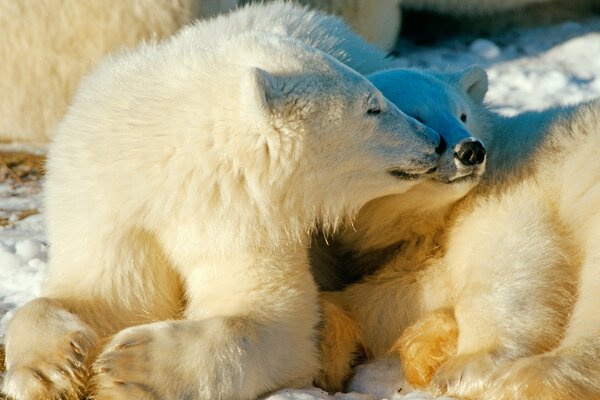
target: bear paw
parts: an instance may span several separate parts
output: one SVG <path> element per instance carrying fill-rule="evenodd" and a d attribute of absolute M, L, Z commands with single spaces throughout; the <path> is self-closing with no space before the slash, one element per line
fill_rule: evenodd
<path fill-rule="evenodd" d="M 439 394 L 446 394 L 457 397 L 478 398 L 480 395 L 497 363 L 495 358 L 490 352 L 461 355 L 451 357 L 443 364 L 439 368 L 435 374 L 431 382 L 431 389 Z"/>
<path fill-rule="evenodd" d="M 171 355 L 167 344 L 169 323 L 155 323 L 125 329 L 113 337 L 98 358 L 93 366 L 94 376 L 92 382 L 95 394 L 94 399 L 158 399 L 169 398 L 165 394 L 164 385 L 172 379 L 169 373 L 169 363 L 163 359 L 176 356 Z"/>
<path fill-rule="evenodd" d="M 30 356 L 9 363 L 9 367 L 4 378 L 2 392 L 14 400 L 41 398 L 46 399 L 78 399 L 86 394 L 84 388 L 88 378 L 87 362 L 93 354 L 97 344 L 97 337 L 91 330 L 68 333 L 60 343 L 49 346 L 52 350 L 34 353 Z"/>
<path fill-rule="evenodd" d="M 399 352 L 405 377 L 408 383 L 417 388 L 425 388 L 430 382 L 439 366 L 455 351 L 458 338 L 458 328 L 452 310 L 438 310 L 427 315 L 406 329 L 394 345 L 391 352 Z"/>

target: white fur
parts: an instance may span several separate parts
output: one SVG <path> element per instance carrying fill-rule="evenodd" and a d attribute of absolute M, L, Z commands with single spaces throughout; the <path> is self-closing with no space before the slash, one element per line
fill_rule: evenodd
<path fill-rule="evenodd" d="M 74 398 L 83 390 L 96 349 L 100 352 L 92 368 L 94 398 L 249 399 L 276 388 L 309 384 L 317 371 L 315 329 L 318 319 L 316 288 L 309 270 L 306 249 L 310 233 L 317 224 L 332 230 L 372 198 L 404 192 L 421 182 L 420 176 L 437 164 L 439 135 L 403 114 L 359 74 L 301 40 L 283 25 L 254 24 L 253 18 L 274 8 L 307 18 L 314 15 L 293 6 L 280 4 L 250 8 L 184 29 L 171 40 L 149 44 L 107 60 L 82 83 L 49 151 L 46 199 L 47 228 L 51 245 L 49 274 L 41 298 L 21 307 L 7 328 L 7 372 L 2 389 L 13 398 Z M 391 170 L 414 176 L 409 181 L 393 175 Z M 292 352 L 298 360 L 294 363 L 283 362 Z M 109 338 L 101 349 L 98 339 Z"/>
<path fill-rule="evenodd" d="M 8 40 L 0 41 L 0 78 L 0 90 L 3 94 L 0 100 L 0 140 L 46 141 L 54 135 L 58 124 L 65 112 L 80 81 L 105 55 L 138 45 L 141 41 L 168 37 L 193 17 L 218 14 L 235 6 L 235 0 L 133 0 L 129 1 L 111 0 L 96 2 L 48 0 L 22 1 L 0 0 L 0 31 Z M 237 15 L 235 31 L 251 28 L 258 30 L 285 34 L 318 43 L 318 47 L 365 74 L 389 66 L 391 61 L 384 60 L 385 55 L 372 48 L 355 45 L 363 42 L 338 19 L 298 8 L 290 13 L 291 5 L 274 4 L 270 7 L 253 7 Z M 358 56 L 351 59 L 345 54 L 352 54 Z M 235 24 L 229 24 L 228 30 Z M 287 21 L 289 15 L 293 20 Z"/>
<path fill-rule="evenodd" d="M 385 356 L 404 329 L 431 310 L 453 308 L 459 331 L 456 353 L 440 367 L 433 379 L 433 389 L 461 397 L 499 399 L 595 399 L 599 397 L 600 322 L 595 309 L 600 300 L 600 271 L 597 251 L 600 178 L 595 153 L 599 141 L 600 101 L 587 105 L 527 113 L 509 118 L 492 114 L 480 103 L 472 102 L 472 126 L 483 130 L 481 136 L 489 152 L 483 181 L 461 201 L 444 196 L 445 190 L 431 191 L 434 202 L 412 201 L 411 192 L 422 193 L 426 180 L 403 195 L 372 201 L 358 213 L 355 231 L 338 238 L 347 250 L 359 254 L 387 247 L 401 239 L 404 243 L 380 271 L 363 282 L 349 287 L 342 293 L 362 327 L 366 344 L 376 356 Z M 390 98 L 402 102 L 403 98 L 384 86 L 397 84 L 402 89 L 415 86 L 432 95 L 407 113 L 422 112 L 421 118 L 439 124 L 439 117 L 457 106 L 439 95 L 451 87 L 430 79 L 406 79 L 406 70 L 381 72 L 373 82 Z M 434 74 L 436 78 L 452 82 L 452 75 Z M 445 207 L 440 199 L 450 199 Z M 438 124 L 436 128 L 444 136 Z"/>
<path fill-rule="evenodd" d="M 190 19 L 189 0 L 134 0 L 128 1 L 114 0 L 92 1 L 28 0 L 22 1 L 0 0 L 0 32 L 3 39 L 0 43 L 0 93 L 0 140 L 45 141 L 53 135 L 81 79 L 106 54 L 137 45 L 140 41 L 168 36 Z"/>

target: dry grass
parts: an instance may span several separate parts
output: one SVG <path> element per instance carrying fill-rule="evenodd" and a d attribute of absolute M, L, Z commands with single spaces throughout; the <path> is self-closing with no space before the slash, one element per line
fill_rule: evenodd
<path fill-rule="evenodd" d="M 40 188 L 40 182 L 44 175 L 45 171 L 44 166 L 45 160 L 45 156 L 24 152 L 12 152 L 0 151 L 0 184 L 6 184 L 10 185 L 10 191 L 7 195 L 16 197 L 23 195 L 23 189 L 30 189 L 37 192 Z M 16 221 L 22 220 L 32 215 L 38 214 L 39 210 L 35 209 L 19 210 L 8 210 L 0 208 L 0 228 L 9 226 Z"/>
<path fill-rule="evenodd" d="M 10 182 L 10 183 L 20 185 L 33 182 L 36 183 L 40 181 L 44 174 L 45 170 L 44 171 L 45 156 L 22 152 L 0 152 L 0 183 Z"/>

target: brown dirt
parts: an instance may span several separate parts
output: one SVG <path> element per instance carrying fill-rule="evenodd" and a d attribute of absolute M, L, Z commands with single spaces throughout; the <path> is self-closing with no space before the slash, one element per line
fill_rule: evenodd
<path fill-rule="evenodd" d="M 39 155 L 23 152 L 0 152 L 0 183 L 9 182 L 16 184 L 23 184 L 31 182 L 39 182 L 43 176 L 45 171 L 44 167 L 45 159 L 45 155 Z"/>

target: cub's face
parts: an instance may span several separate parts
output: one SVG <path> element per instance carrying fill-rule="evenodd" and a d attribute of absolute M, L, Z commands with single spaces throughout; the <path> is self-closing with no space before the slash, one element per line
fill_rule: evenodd
<path fill-rule="evenodd" d="M 486 149 L 481 136 L 486 130 L 484 118 L 482 114 L 484 97 L 487 90 L 487 76 L 484 70 L 478 67 L 472 67 L 457 73 L 442 73 L 405 69 L 382 71 L 369 76 L 369 80 L 391 101 L 407 114 L 438 132 L 444 140 L 445 144 L 436 172 L 431 175 L 434 181 L 443 184 L 439 189 L 441 195 L 446 190 L 453 198 L 461 197 L 477 184 L 485 169 L 486 161 Z M 431 185 L 436 183 L 429 183 L 428 193 Z"/>
<path fill-rule="evenodd" d="M 404 114 L 366 79 L 340 64 L 328 70 L 294 76 L 277 76 L 261 70 L 256 70 L 258 86 L 265 95 L 261 101 L 266 105 L 268 123 L 275 128 L 278 149 L 285 149 L 286 159 L 293 167 L 292 177 L 295 185 L 300 185 L 304 196 L 314 199 L 315 204 L 335 204 L 356 209 L 371 199 L 387 195 L 405 192 L 434 170 L 439 162 L 440 137 L 436 132 Z"/>

